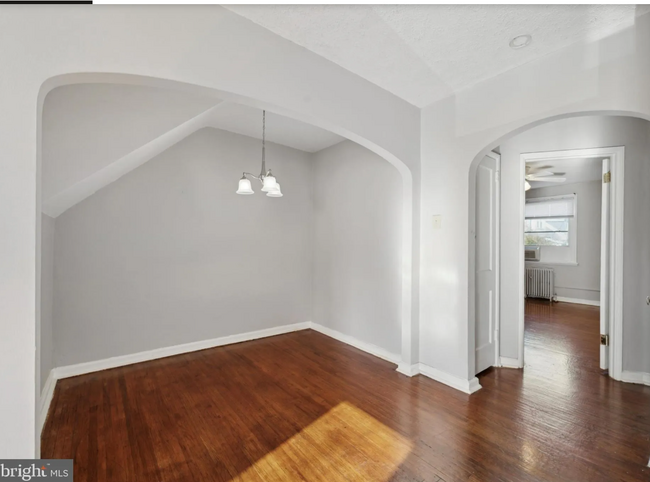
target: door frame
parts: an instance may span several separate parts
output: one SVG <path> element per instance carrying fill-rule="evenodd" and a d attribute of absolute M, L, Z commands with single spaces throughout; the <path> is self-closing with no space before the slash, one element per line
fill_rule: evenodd
<path fill-rule="evenodd" d="M 611 183 L 609 201 L 610 220 L 608 237 L 609 241 L 608 252 L 603 253 L 601 248 L 601 288 L 606 281 L 609 288 L 608 304 L 609 324 L 609 376 L 617 380 L 621 380 L 622 372 L 623 305 L 624 235 L 624 166 L 625 148 L 621 146 L 524 153 L 520 157 L 520 172 L 525 173 L 526 162 L 537 161 L 552 161 L 576 158 L 610 158 Z M 525 212 L 525 196 L 524 175 L 521 179 L 519 220 L 522 234 L 519 253 L 519 292 L 518 356 L 517 363 L 519 368 L 524 368 L 525 273 L 524 244 L 523 239 Z M 609 259 L 609 263 L 603 263 L 602 259 Z M 609 273 L 606 271 L 609 264 Z"/>
<path fill-rule="evenodd" d="M 495 277 L 494 312 L 494 332 L 495 342 L 494 361 L 493 366 L 497 367 L 501 366 L 500 361 L 500 327 L 501 323 L 500 308 L 501 276 L 500 278 L 501 252 L 501 241 L 500 237 L 501 231 L 501 155 L 495 152 L 491 151 L 486 153 L 481 160 L 486 156 L 495 160 L 497 166 L 495 176 L 495 205 L 494 209 L 495 215 L 494 219 L 495 239 L 495 257 L 494 261 Z M 476 347 L 476 327 L 477 319 L 475 311 L 477 291 L 476 290 L 476 278 L 475 273 L 476 265 L 474 261 L 470 277 L 473 288 L 473 295 L 470 296 L 470 318 L 472 321 L 470 360 L 470 367 L 471 377 L 475 377 L 476 373 L 476 363 L 475 359 Z M 471 239 L 472 241 L 471 248 L 475 259 L 477 246 L 476 243 L 476 219 L 473 219 L 474 229 Z M 476 197 L 474 196 L 471 202 L 476 203 Z M 473 176 L 474 183 L 476 181 L 476 172 Z"/>

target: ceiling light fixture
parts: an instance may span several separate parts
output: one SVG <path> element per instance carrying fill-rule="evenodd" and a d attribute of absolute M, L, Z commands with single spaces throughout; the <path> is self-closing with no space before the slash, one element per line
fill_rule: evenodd
<path fill-rule="evenodd" d="M 266 171 L 265 156 L 265 135 L 266 115 L 264 109 L 262 121 L 263 126 L 262 149 L 262 163 L 260 175 L 256 176 L 250 173 L 244 172 L 242 177 L 239 181 L 239 186 L 236 193 L 242 195 L 250 195 L 254 194 L 249 177 L 260 181 L 262 185 L 262 191 L 267 193 L 268 197 L 283 197 L 280 186 L 276 179 L 272 174 L 271 170 Z"/>
<path fill-rule="evenodd" d="M 509 46 L 513 49 L 520 49 L 526 47 L 530 44 L 532 40 L 532 36 L 527 34 L 525 35 L 520 35 L 515 37 L 509 42 Z"/>

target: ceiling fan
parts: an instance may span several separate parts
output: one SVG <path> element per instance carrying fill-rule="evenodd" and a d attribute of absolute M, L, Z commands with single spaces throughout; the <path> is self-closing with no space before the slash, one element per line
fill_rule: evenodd
<path fill-rule="evenodd" d="M 525 191 L 529 190 L 531 188 L 530 181 L 554 183 L 561 183 L 566 181 L 566 177 L 561 177 L 566 174 L 563 172 L 554 172 L 549 170 L 553 166 L 543 166 L 535 167 L 526 165 L 525 184 Z"/>

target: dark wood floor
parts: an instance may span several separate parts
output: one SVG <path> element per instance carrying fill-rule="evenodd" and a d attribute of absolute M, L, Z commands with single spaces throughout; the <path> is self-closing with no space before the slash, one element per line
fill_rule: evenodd
<path fill-rule="evenodd" d="M 397 373 L 394 366 L 315 332 L 306 331 L 183 355 L 59 381 L 42 440 L 43 458 L 74 458 L 76 482 L 225 481 L 440 481 L 649 481 L 650 387 L 615 382 L 601 374 L 598 365 L 598 309 L 586 306 L 532 301 L 527 306 L 525 370 L 489 369 L 479 377 L 483 389 L 469 396 L 422 376 L 409 378 Z"/>

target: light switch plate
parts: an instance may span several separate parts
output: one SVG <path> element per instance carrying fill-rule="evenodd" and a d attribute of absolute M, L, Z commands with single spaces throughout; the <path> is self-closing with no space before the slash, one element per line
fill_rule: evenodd
<path fill-rule="evenodd" d="M 441 215 L 434 215 L 432 219 L 432 223 L 433 229 L 441 229 L 442 217 Z"/>

